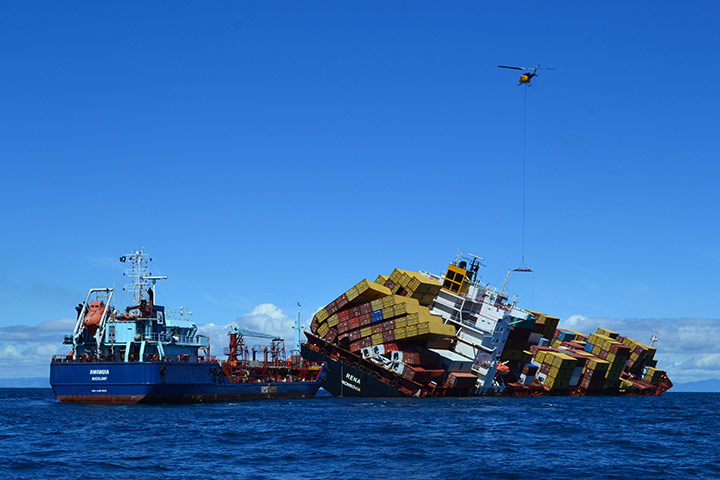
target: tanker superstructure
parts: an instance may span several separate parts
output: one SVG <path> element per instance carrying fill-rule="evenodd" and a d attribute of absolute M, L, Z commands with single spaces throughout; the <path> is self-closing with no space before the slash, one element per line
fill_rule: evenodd
<path fill-rule="evenodd" d="M 68 356 L 54 356 L 50 366 L 50 382 L 57 399 L 64 402 L 99 403 L 177 403 L 232 401 L 236 400 L 313 397 L 319 388 L 323 373 L 322 366 L 305 361 L 297 354 L 286 358 L 283 340 L 272 335 L 235 329 L 229 331 L 229 347 L 225 349 L 227 360 L 219 361 L 211 355 L 209 337 L 197 334 L 198 328 L 181 306 L 179 316 L 168 315 L 164 307 L 155 303 L 157 281 L 168 277 L 150 275 L 147 266 L 151 258 L 141 250 L 119 258 L 132 267 L 124 274 L 133 280 L 128 289 L 134 292 L 134 304 L 120 311 L 112 306 L 114 288 L 92 288 L 83 303 L 77 305 L 77 320 L 72 334 L 65 337 L 64 343 L 72 347 Z M 253 347 L 252 356 L 244 341 L 244 336 L 259 336 L 270 340 L 270 346 Z"/>
<path fill-rule="evenodd" d="M 443 275 L 396 269 L 388 276 L 380 275 L 375 281 L 363 280 L 322 309 L 313 318 L 302 355 L 314 361 L 327 361 L 327 374 L 323 387 L 335 396 L 419 396 L 520 395 L 613 395 L 628 394 L 658 395 L 673 386 L 665 373 L 655 368 L 654 348 L 605 329 L 589 335 L 557 328 L 559 319 L 550 315 L 518 308 L 516 299 L 511 301 L 505 291 L 507 279 L 500 289 L 481 283 L 479 273 L 483 258 L 469 254 L 459 254 Z"/>

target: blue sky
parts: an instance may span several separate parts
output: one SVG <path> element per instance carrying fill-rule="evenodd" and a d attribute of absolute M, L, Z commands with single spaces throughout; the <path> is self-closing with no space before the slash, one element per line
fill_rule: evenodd
<path fill-rule="evenodd" d="M 717 189 L 720 112 L 716 81 L 720 65 L 713 61 L 720 39 L 717 4 L 698 2 L 609 2 L 605 4 L 505 2 L 493 5 L 479 2 L 329 2 L 101 3 L 5 2 L 0 20 L 0 233 L 0 326 L 7 333 L 25 327 L 39 339 L 0 339 L 0 377 L 46 373 L 47 352 L 60 351 L 58 321 L 70 318 L 90 287 L 123 284 L 117 257 L 143 245 L 155 259 L 152 272 L 171 276 L 159 289 L 168 307 L 190 306 L 198 323 L 221 327 L 239 318 L 257 328 L 286 328 L 300 300 L 304 319 L 358 281 L 400 267 L 442 273 L 459 248 L 486 257 L 485 281 L 500 285 L 507 268 L 519 266 L 521 250 L 523 94 L 527 93 L 527 202 L 525 256 L 534 273 L 510 279 L 522 306 L 552 313 L 573 325 L 613 324 L 649 338 L 653 324 L 661 325 L 660 358 L 677 381 L 720 377 L 720 359 L 714 339 L 720 340 L 720 263 Z M 517 86 L 517 72 L 497 68 L 497 64 L 538 65 L 556 68 L 540 74 L 527 92 Z M 692 343 L 679 342 L 678 332 L 690 324 Z"/>

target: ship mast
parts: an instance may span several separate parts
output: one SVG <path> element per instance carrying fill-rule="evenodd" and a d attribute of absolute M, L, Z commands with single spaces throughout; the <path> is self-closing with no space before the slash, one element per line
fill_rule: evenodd
<path fill-rule="evenodd" d="M 156 297 L 156 280 L 169 278 L 166 276 L 154 276 L 150 274 L 147 264 L 153 259 L 149 255 L 144 252 L 144 248 L 140 248 L 140 252 L 136 250 L 119 258 L 122 263 L 130 262 L 131 266 L 122 274 L 126 277 L 132 279 L 132 283 L 127 284 L 123 287 L 123 291 L 133 291 L 136 306 L 145 298 L 148 289 L 152 286 L 153 298 L 153 304 Z"/>

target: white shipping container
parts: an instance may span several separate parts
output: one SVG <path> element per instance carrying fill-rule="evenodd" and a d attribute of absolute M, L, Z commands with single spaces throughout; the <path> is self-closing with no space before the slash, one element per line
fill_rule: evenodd
<path fill-rule="evenodd" d="M 533 382 L 535 377 L 536 376 L 532 375 L 521 374 L 519 378 L 520 383 L 524 385 L 531 385 Z"/>

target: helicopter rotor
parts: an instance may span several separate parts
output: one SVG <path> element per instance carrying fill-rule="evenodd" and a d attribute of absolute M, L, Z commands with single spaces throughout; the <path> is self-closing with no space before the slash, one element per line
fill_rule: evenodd
<path fill-rule="evenodd" d="M 498 65 L 499 68 L 504 68 L 518 70 L 525 71 L 546 70 L 554 70 L 554 68 L 550 67 L 542 67 L 542 69 L 539 65 L 536 67 L 518 67 L 514 66 Z"/>

